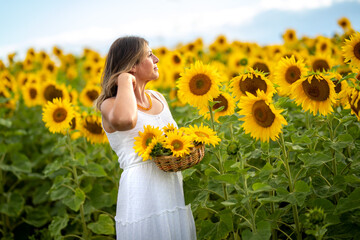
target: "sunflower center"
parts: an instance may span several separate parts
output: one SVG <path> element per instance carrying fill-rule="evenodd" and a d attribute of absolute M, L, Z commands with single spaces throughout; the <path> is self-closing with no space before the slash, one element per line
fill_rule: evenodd
<path fill-rule="evenodd" d="M 347 22 L 345 21 L 341 21 L 340 24 L 343 28 L 347 27 Z"/>
<path fill-rule="evenodd" d="M 206 133 L 197 131 L 197 132 L 194 133 L 199 137 L 208 138 L 211 137 Z"/>
<path fill-rule="evenodd" d="M 291 84 L 298 80 L 299 78 L 300 80 L 301 73 L 300 69 L 296 66 L 292 66 L 288 68 L 285 74 L 285 78 L 288 83 Z"/>
<path fill-rule="evenodd" d="M 220 111 L 222 112 L 227 110 L 228 106 L 228 102 L 226 98 L 222 95 L 220 93 L 220 95 L 212 100 L 217 101 L 219 102 L 215 104 L 214 103 L 213 110 L 215 110 L 223 106 L 224 106 L 224 109 Z"/>
<path fill-rule="evenodd" d="M 349 96 L 348 98 L 350 105 L 351 109 L 355 112 L 358 117 L 360 113 L 360 104 L 359 101 L 356 107 L 355 105 L 356 101 L 355 99 L 354 104 L 351 104 L 352 100 L 353 102 L 352 96 Z"/>
<path fill-rule="evenodd" d="M 63 94 L 61 90 L 57 89 L 54 85 L 49 85 L 51 86 L 46 87 L 44 93 L 44 97 L 47 101 L 51 101 L 55 98 L 62 98 L 63 96 Z"/>
<path fill-rule="evenodd" d="M 96 90 L 89 90 L 91 91 L 87 91 L 86 94 L 88 98 L 92 101 L 96 100 L 98 98 L 99 94 Z"/>
<path fill-rule="evenodd" d="M 29 94 L 31 99 L 35 99 L 37 95 L 37 90 L 33 88 L 31 88 L 29 92 Z"/>
<path fill-rule="evenodd" d="M 71 130 L 74 130 L 76 127 L 76 118 L 74 118 L 76 117 L 72 118 L 71 123 L 70 121 Z"/>
<path fill-rule="evenodd" d="M 248 60 L 245 58 L 243 58 L 239 60 L 236 64 L 238 66 L 246 66 L 248 64 Z"/>
<path fill-rule="evenodd" d="M 327 49 L 327 44 L 325 43 L 323 43 L 320 48 L 323 52 L 324 51 Z"/>
<path fill-rule="evenodd" d="M 189 44 L 188 46 L 188 50 L 191 51 L 195 48 L 194 44 Z"/>
<path fill-rule="evenodd" d="M 253 69 L 264 72 L 265 73 L 269 73 L 270 71 L 268 67 L 265 63 L 257 62 L 254 64 L 253 65 Z"/>
<path fill-rule="evenodd" d="M 322 59 L 317 59 L 319 60 L 315 60 L 313 64 L 313 69 L 315 72 L 318 71 L 323 72 L 321 71 L 326 71 L 330 69 L 329 65 L 327 61 Z"/>
<path fill-rule="evenodd" d="M 179 140 L 176 140 L 172 141 L 171 145 L 173 146 L 174 150 L 182 150 L 183 148 L 183 142 L 182 142 Z"/>
<path fill-rule="evenodd" d="M 89 122 L 87 120 L 84 126 L 85 130 L 86 129 L 93 134 L 101 135 L 102 133 L 102 128 L 100 124 L 96 122 Z"/>
<path fill-rule="evenodd" d="M 181 62 L 181 58 L 180 60 L 179 56 L 175 55 L 173 58 L 173 60 L 175 64 L 179 64 Z"/>
<path fill-rule="evenodd" d="M 179 72 L 175 72 L 177 73 L 174 73 L 173 77 L 175 81 L 175 82 L 181 77 Z"/>
<path fill-rule="evenodd" d="M 337 80 L 333 83 L 335 83 L 335 91 L 336 93 L 340 93 L 342 89 L 341 82 Z"/>
<path fill-rule="evenodd" d="M 293 40 L 294 36 L 295 35 L 291 32 L 291 34 L 290 32 L 288 36 L 290 40 Z"/>
<path fill-rule="evenodd" d="M 48 64 L 47 67 L 47 69 L 51 72 L 55 71 L 54 70 L 54 66 L 52 64 Z"/>
<path fill-rule="evenodd" d="M 360 60 L 360 42 L 359 42 L 355 45 L 354 50 L 354 54 L 356 58 Z"/>
<path fill-rule="evenodd" d="M 302 83 L 302 84 L 305 94 L 311 99 L 315 101 L 326 101 L 329 97 L 330 93 L 330 89 L 328 84 L 326 80 L 321 80 L 321 81 L 314 78 L 313 79 L 310 84 L 307 80 L 303 82 Z"/>
<path fill-rule="evenodd" d="M 53 113 L 53 120 L 58 123 L 62 122 L 66 119 L 67 115 L 67 113 L 66 109 L 62 108 L 57 108 Z"/>
<path fill-rule="evenodd" d="M 203 74 L 198 74 L 194 76 L 193 76 L 189 83 L 190 91 L 195 95 L 201 96 L 202 95 L 206 94 L 210 89 L 212 84 L 211 80 L 207 75 Z"/>
<path fill-rule="evenodd" d="M 266 82 L 262 79 L 258 77 L 251 78 L 247 77 L 247 78 L 239 83 L 241 92 L 244 94 L 246 94 L 246 92 L 250 92 L 252 94 L 256 96 L 256 91 L 259 89 L 265 92 L 267 91 L 267 86 Z"/>
<path fill-rule="evenodd" d="M 270 107 L 266 104 L 264 100 L 260 100 L 255 102 L 252 108 L 252 112 L 255 119 L 256 123 L 262 127 L 266 128 L 271 126 L 273 123 L 275 119 L 275 114 L 271 111 Z"/>

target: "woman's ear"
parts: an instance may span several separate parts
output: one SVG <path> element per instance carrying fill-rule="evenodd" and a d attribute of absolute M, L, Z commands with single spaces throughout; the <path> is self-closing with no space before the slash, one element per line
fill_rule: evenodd
<path fill-rule="evenodd" d="M 133 74 L 136 73 L 136 65 L 134 65 L 129 72 L 129 73 Z"/>

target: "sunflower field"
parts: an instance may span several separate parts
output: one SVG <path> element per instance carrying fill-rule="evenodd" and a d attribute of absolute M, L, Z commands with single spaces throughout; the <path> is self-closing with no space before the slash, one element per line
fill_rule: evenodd
<path fill-rule="evenodd" d="M 319 36 L 314 37 L 298 36 L 294 28 L 283 32 L 283 44 L 261 46 L 254 42 L 230 41 L 222 34 L 207 46 L 200 38 L 188 43 L 182 43 L 172 49 L 164 46 L 152 50 L 160 60 L 158 64 L 160 78 L 148 84 L 149 89 L 155 89 L 166 97 L 175 120 L 179 126 L 197 133 L 199 139 L 207 135 L 211 144 L 206 145 L 204 158 L 198 165 L 182 171 L 186 204 L 191 204 L 196 226 L 198 239 L 242 239 L 246 240 L 281 239 L 360 239 L 360 33 L 354 29 L 346 17 L 337 21 L 344 31 L 331 37 Z M 115 239 L 114 219 L 118 186 L 122 171 L 102 129 L 100 113 L 95 110 L 94 103 L 101 91 L 100 83 L 105 57 L 90 49 L 84 49 L 81 55 L 67 53 L 55 46 L 51 53 L 29 48 L 24 59 L 18 59 L 15 53 L 10 53 L 6 62 L 0 60 L 0 239 Z M 183 141 L 179 135 L 174 136 L 179 142 Z"/>

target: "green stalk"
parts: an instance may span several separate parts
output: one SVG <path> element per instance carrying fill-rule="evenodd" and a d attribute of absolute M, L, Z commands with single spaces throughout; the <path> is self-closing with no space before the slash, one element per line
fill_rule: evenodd
<path fill-rule="evenodd" d="M 222 176 L 224 174 L 223 163 L 220 148 L 217 148 L 217 153 L 214 154 L 216 154 L 219 161 L 219 169 Z M 211 108 L 209 104 L 209 109 L 211 121 L 211 126 L 214 132 L 216 132 L 214 122 L 214 118 L 213 114 L 212 107 Z M 222 183 L 222 186 L 224 194 L 224 199 L 226 200 L 228 199 L 227 188 L 225 183 Z"/>
<path fill-rule="evenodd" d="M 294 190 L 294 184 L 292 178 L 291 172 L 289 164 L 289 158 L 288 153 L 286 149 L 283 133 L 281 133 L 280 136 L 281 142 L 279 142 L 283 152 L 283 160 L 284 166 L 286 170 L 286 175 L 288 176 L 289 188 L 290 192 L 292 193 Z M 297 240 L 301 240 L 302 238 L 299 220 L 298 215 L 298 210 L 296 205 L 292 205 L 293 215 L 294 220 L 296 229 Z"/>
<path fill-rule="evenodd" d="M 87 239 L 88 235 L 85 218 L 83 202 L 80 206 L 80 211 L 82 226 L 83 230 L 83 234 L 82 235 L 84 239 Z M 67 131 L 67 135 L 68 147 L 72 160 L 75 161 L 75 159 L 71 143 L 71 139 L 69 133 L 69 131 Z M 80 188 L 80 183 L 78 178 L 77 171 L 76 167 L 73 164 L 72 169 L 74 180 L 78 188 Z"/>

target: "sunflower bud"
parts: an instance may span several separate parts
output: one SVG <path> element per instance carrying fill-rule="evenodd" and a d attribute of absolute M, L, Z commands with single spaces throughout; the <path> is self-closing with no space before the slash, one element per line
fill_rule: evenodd
<path fill-rule="evenodd" d="M 325 214 L 323 209 L 314 207 L 316 208 L 309 210 L 309 212 L 305 214 L 307 218 L 307 222 L 312 225 L 323 225 L 325 218 Z"/>
<path fill-rule="evenodd" d="M 239 146 L 237 142 L 233 141 L 232 141 L 228 144 L 227 149 L 227 151 L 228 155 L 236 155 L 239 150 Z"/>

